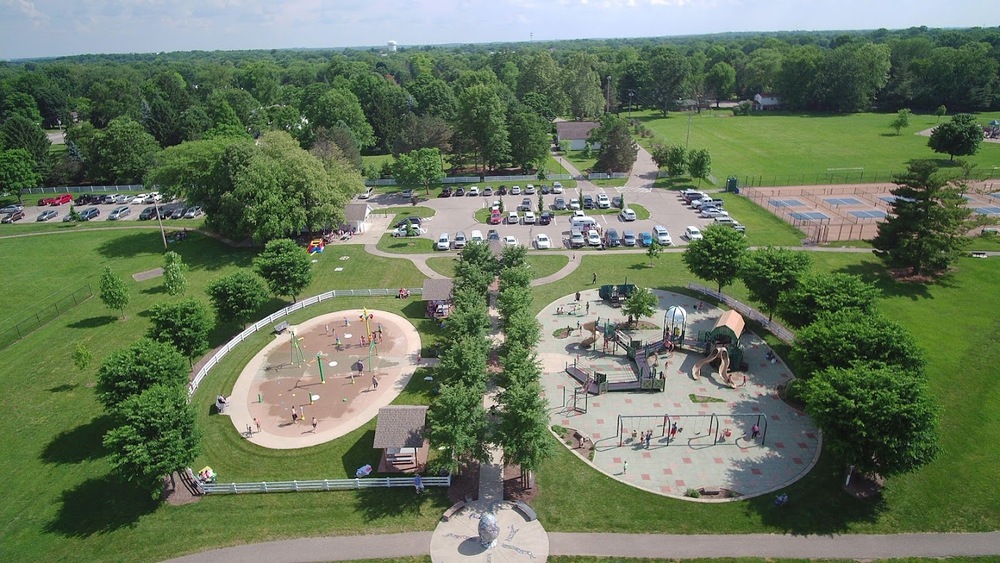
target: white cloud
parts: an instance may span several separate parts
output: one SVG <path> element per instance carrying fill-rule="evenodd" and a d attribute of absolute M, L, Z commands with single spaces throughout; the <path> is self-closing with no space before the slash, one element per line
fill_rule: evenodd
<path fill-rule="evenodd" d="M 39 23 L 48 19 L 48 15 L 39 10 L 34 2 L 30 0 L 3 0 L 2 5 L 13 9 L 32 21 L 34 23 Z"/>

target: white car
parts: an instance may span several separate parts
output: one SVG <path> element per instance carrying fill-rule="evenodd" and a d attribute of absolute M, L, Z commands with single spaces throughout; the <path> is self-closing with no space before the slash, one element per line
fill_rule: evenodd
<path fill-rule="evenodd" d="M 519 223 L 519 216 L 517 211 L 509 211 L 507 217 L 507 223 L 511 225 L 515 225 Z"/>
<path fill-rule="evenodd" d="M 593 246 L 601 246 L 601 238 L 599 233 L 595 230 L 589 230 L 587 233 L 587 241 L 588 245 Z"/>
<path fill-rule="evenodd" d="M 636 216 L 635 211 L 631 209 L 626 207 L 620 212 L 620 216 L 623 221 L 630 222 L 636 220 Z"/>
<path fill-rule="evenodd" d="M 448 233 L 442 233 L 437 240 L 435 248 L 438 250 L 449 250 L 451 245 L 450 240 Z"/>
<path fill-rule="evenodd" d="M 569 209 L 574 210 L 580 210 L 581 206 L 579 198 L 571 198 L 570 201 L 569 205 Z"/>
<path fill-rule="evenodd" d="M 478 186 L 471 186 L 467 191 L 467 195 L 470 196 L 478 196 L 480 195 Z"/>
<path fill-rule="evenodd" d="M 598 208 L 603 209 L 607 209 L 611 207 L 611 202 L 607 195 L 602 193 L 598 195 L 597 204 Z"/>
<path fill-rule="evenodd" d="M 521 194 L 521 190 L 520 186 L 516 185 L 515 185 L 511 187 L 510 192 L 511 195 L 519 195 Z"/>
<path fill-rule="evenodd" d="M 727 226 L 739 232 L 746 232 L 746 227 L 740 223 L 730 216 L 726 215 L 727 216 L 721 216 L 714 219 L 715 224 Z"/>
<path fill-rule="evenodd" d="M 493 195 L 494 191 L 492 187 L 486 186 L 482 192 L 483 197 L 489 197 Z"/>
<path fill-rule="evenodd" d="M 658 225 L 653 228 L 653 234 L 658 244 L 664 246 L 668 246 L 672 245 L 672 239 L 667 229 L 661 225 Z"/>
<path fill-rule="evenodd" d="M 702 240 L 703 238 L 701 231 L 697 227 L 693 226 L 688 226 L 685 230 L 684 235 L 689 241 Z"/>
<path fill-rule="evenodd" d="M 132 201 L 133 204 L 144 204 L 149 196 L 150 195 L 145 193 L 141 193 L 137 195 L 136 195 Z"/>
<path fill-rule="evenodd" d="M 536 189 L 534 185 L 532 184 L 527 184 L 525 188 L 525 193 L 529 195 L 533 195 L 536 193 Z"/>
<path fill-rule="evenodd" d="M 192 219 L 197 217 L 203 213 L 202 206 L 194 206 L 187 209 L 184 214 L 184 218 Z"/>
<path fill-rule="evenodd" d="M 402 198 L 407 199 L 411 199 L 413 196 L 413 190 L 411 189 L 404 189 L 400 194 Z"/>
<path fill-rule="evenodd" d="M 536 215 L 530 211 L 526 211 L 521 223 L 526 224 L 535 224 L 537 220 Z"/>
<path fill-rule="evenodd" d="M 582 218 L 586 217 L 586 215 L 585 211 L 581 210 L 577 210 L 573 212 L 572 217 L 573 218 Z"/>
<path fill-rule="evenodd" d="M 728 216 L 728 212 L 724 211 L 713 206 L 703 206 L 700 211 L 699 215 L 703 218 L 714 218 L 719 217 Z"/>
<path fill-rule="evenodd" d="M 133 202 L 135 198 L 131 195 L 129 194 L 123 194 L 118 197 L 118 203 L 121 203 L 125 204 Z"/>
<path fill-rule="evenodd" d="M 158 192 L 151 192 L 148 197 L 149 203 L 154 203 L 159 202 L 163 199 L 162 195 Z"/>
<path fill-rule="evenodd" d="M 503 237 L 502 241 L 504 246 L 513 247 L 519 244 L 518 240 L 513 236 L 508 235 Z"/>
<path fill-rule="evenodd" d="M 465 247 L 467 243 L 467 239 L 465 234 L 463 231 L 459 231 L 456 235 L 454 242 L 455 249 L 461 249 Z"/>
<path fill-rule="evenodd" d="M 551 242 L 549 238 L 546 234 L 538 234 L 536 237 L 536 248 L 540 250 L 543 249 L 551 249 Z"/>
<path fill-rule="evenodd" d="M 703 197 L 705 198 L 697 199 L 693 200 L 690 205 L 692 208 L 697 209 L 705 205 L 710 205 L 713 203 L 713 199 L 709 197 Z"/>
<path fill-rule="evenodd" d="M 554 181 L 552 185 L 552 193 L 555 194 L 562 194 L 564 191 L 562 184 L 558 181 Z"/>

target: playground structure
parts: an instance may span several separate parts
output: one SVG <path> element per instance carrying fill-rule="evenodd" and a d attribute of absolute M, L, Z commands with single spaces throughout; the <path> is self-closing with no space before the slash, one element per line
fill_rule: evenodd
<path fill-rule="evenodd" d="M 323 239 L 315 239 L 310 242 L 307 248 L 307 251 L 310 255 L 323 252 L 325 248 L 325 243 Z"/>
<path fill-rule="evenodd" d="M 735 310 L 729 310 L 722 314 L 717 321 L 713 329 L 704 335 L 704 353 L 706 357 L 696 363 L 693 368 L 691 374 L 692 379 L 699 380 L 703 366 L 719 363 L 719 376 L 722 382 L 732 388 L 736 388 L 737 384 L 730 370 L 733 365 L 740 369 L 743 364 L 743 351 L 740 338 L 745 327 L 745 322 L 742 316 Z M 742 384 L 747 384 L 745 375 Z"/>
<path fill-rule="evenodd" d="M 590 373 L 578 366 L 578 361 L 574 360 L 573 365 L 566 364 L 566 373 L 582 384 L 582 391 L 599 395 L 611 391 L 617 392 L 638 390 L 665 391 L 664 371 L 672 354 L 673 344 L 664 339 L 648 342 L 633 339 L 623 332 L 616 323 L 607 321 L 601 326 L 599 318 L 594 324 L 593 332 L 595 341 L 599 332 L 603 343 L 603 353 L 615 355 L 619 353 L 619 348 L 623 349 L 627 358 L 634 364 L 636 378 L 626 381 L 608 382 L 607 373 L 596 372 Z M 663 366 L 659 364 L 663 358 Z"/>
<path fill-rule="evenodd" d="M 601 286 L 599 290 L 599 296 L 602 300 L 607 301 L 613 306 L 621 306 L 624 302 L 637 288 L 634 284 L 628 284 L 626 279 L 626 283 L 618 285 L 611 284 Z"/>
<path fill-rule="evenodd" d="M 643 414 L 618 414 L 617 427 L 618 448 L 630 445 L 638 445 L 644 428 L 650 428 L 659 439 L 657 445 L 667 447 L 675 444 L 678 440 L 682 440 L 681 444 L 691 448 L 707 447 L 728 443 L 742 447 L 746 447 L 745 440 L 755 441 L 760 437 L 759 447 L 765 445 L 769 421 L 766 413 L 698 414 L 673 414 L 666 413 L 649 415 Z M 738 419 L 749 419 L 753 425 L 742 432 L 734 428 Z M 678 425 L 687 420 L 692 421 L 697 425 L 690 428 Z M 754 427 L 759 435 L 754 436 Z M 707 421 L 707 429 L 702 425 Z M 703 423 L 700 428 L 696 423 Z M 686 434 L 686 439 L 679 437 Z"/>

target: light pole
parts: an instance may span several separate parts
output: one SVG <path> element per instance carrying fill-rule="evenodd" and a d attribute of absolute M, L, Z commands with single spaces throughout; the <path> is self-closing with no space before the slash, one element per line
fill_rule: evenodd
<path fill-rule="evenodd" d="M 691 129 L 691 124 L 693 116 L 693 113 L 689 113 L 686 140 L 685 151 L 689 148 L 690 135 Z"/>
<path fill-rule="evenodd" d="M 168 250 L 168 245 L 163 226 L 162 222 L 160 206 L 158 201 L 154 201 L 154 207 L 161 234 L 161 236 L 164 246 L 165 250 Z"/>
<path fill-rule="evenodd" d="M 629 118 L 631 118 L 632 109 L 632 105 L 633 101 L 634 91 L 630 90 L 629 93 Z"/>

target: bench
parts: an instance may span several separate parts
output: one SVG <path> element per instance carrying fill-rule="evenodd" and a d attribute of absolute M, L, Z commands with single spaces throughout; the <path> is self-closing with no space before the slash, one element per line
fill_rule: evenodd
<path fill-rule="evenodd" d="M 574 431 L 573 437 L 579 444 L 578 448 L 584 448 L 585 442 L 589 440 L 587 436 L 578 431 Z"/>
<path fill-rule="evenodd" d="M 536 520 L 537 516 L 534 510 L 528 505 L 521 501 L 517 501 L 514 506 L 515 509 L 523 514 L 529 523 L 530 522 Z"/>
<path fill-rule="evenodd" d="M 465 501 L 461 501 L 451 506 L 442 516 L 442 521 L 448 521 L 463 509 L 466 505 Z"/>
<path fill-rule="evenodd" d="M 274 327 L 274 333 L 279 335 L 286 331 L 289 327 L 289 323 L 287 321 L 283 321 Z"/>

